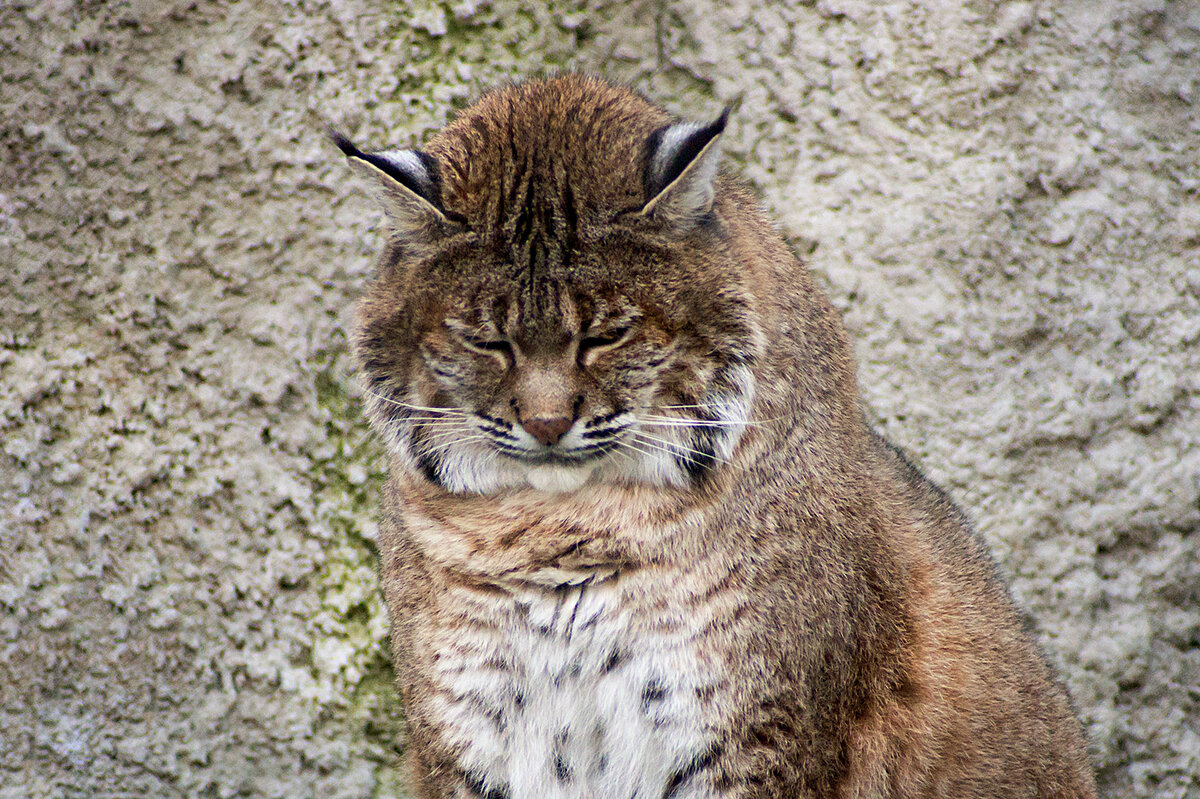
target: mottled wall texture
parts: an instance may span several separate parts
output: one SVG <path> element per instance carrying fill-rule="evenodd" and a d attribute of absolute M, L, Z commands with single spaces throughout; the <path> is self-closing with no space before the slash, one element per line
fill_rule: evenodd
<path fill-rule="evenodd" d="M 588 69 L 631 84 L 680 114 L 704 118 L 734 104 L 729 165 L 753 183 L 842 310 L 855 341 L 869 415 L 971 514 L 1003 563 L 1088 724 L 1101 783 L 1111 797 L 1200 798 L 1200 2 L 1188 0 L 897 0 L 584 0 L 542 3 L 501 0 L 281 2 L 5 0 L 0 10 L 0 797 L 397 797 L 403 718 L 391 691 L 373 549 L 381 454 L 364 429 L 346 354 L 347 310 L 371 270 L 381 219 L 367 191 L 321 134 L 331 120 L 370 145 L 414 145 L 489 84 L 564 68 Z"/>

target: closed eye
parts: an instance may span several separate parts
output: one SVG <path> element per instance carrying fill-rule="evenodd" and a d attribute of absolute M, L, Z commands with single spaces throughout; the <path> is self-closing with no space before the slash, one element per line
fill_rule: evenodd
<path fill-rule="evenodd" d="M 468 338 L 463 340 L 468 348 L 476 351 L 501 355 L 511 362 L 513 355 L 513 351 L 511 343 L 503 339 L 485 340 Z"/>
<path fill-rule="evenodd" d="M 458 319 L 448 318 L 444 323 L 456 340 L 464 347 L 472 351 L 503 358 L 510 367 L 513 362 L 513 343 L 505 337 L 497 330 L 491 329 L 490 325 L 485 324 L 477 327 L 472 327 L 467 323 Z"/>
<path fill-rule="evenodd" d="M 588 336 L 579 341 L 579 352 L 581 357 L 591 351 L 596 351 L 613 348 L 623 343 L 630 338 L 632 331 L 632 326 L 625 326 L 601 334 Z"/>
<path fill-rule="evenodd" d="M 474 347 L 486 351 L 511 352 L 511 344 L 503 340 L 493 340 L 489 341 L 472 341 L 468 343 Z"/>

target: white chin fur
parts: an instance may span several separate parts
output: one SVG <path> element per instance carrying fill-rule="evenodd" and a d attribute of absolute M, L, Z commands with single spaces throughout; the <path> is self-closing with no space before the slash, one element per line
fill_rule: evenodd
<path fill-rule="evenodd" d="M 574 491 L 584 485 L 591 476 L 595 467 L 538 466 L 529 469 L 526 478 L 530 486 L 538 490 L 553 493 L 564 493 Z"/>

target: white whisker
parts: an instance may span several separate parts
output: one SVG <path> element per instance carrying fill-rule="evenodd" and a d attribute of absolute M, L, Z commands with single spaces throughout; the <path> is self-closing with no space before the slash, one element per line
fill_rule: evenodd
<path fill-rule="evenodd" d="M 693 421 L 677 419 L 663 419 L 651 417 L 642 417 L 638 420 L 646 426 L 659 427 L 722 428 L 728 429 L 739 428 L 765 427 L 769 424 L 783 421 L 780 419 L 770 419 L 751 421 L 713 420 L 697 420 Z"/>
<path fill-rule="evenodd" d="M 690 454 L 705 458 L 710 458 L 715 461 L 725 463 L 726 461 L 714 452 L 712 453 L 701 451 L 676 442 L 658 438 L 650 435 L 642 431 L 636 431 L 635 435 L 641 443 L 652 444 L 657 444 L 673 454 Z"/>
<path fill-rule="evenodd" d="M 469 443 L 486 439 L 488 437 L 481 434 L 460 439 L 456 439 L 446 442 L 437 444 L 436 446 L 429 448 L 423 448 L 422 451 L 425 455 L 430 456 L 438 454 L 450 449 L 457 445 Z"/>
<path fill-rule="evenodd" d="M 366 393 L 371 396 L 384 402 L 413 410 L 434 412 L 440 414 L 465 416 L 467 412 L 461 409 L 449 408 L 442 408 L 417 405 L 400 401 L 377 392 L 367 389 Z"/>
<path fill-rule="evenodd" d="M 646 424 L 654 426 L 683 427 L 733 427 L 745 425 L 754 425 L 754 422 L 727 421 L 707 420 L 693 420 L 673 419 L 650 417 L 642 417 L 641 420 Z"/>
<path fill-rule="evenodd" d="M 687 448 L 662 439 L 656 439 L 640 433 L 634 432 L 634 439 L 638 444 L 649 447 L 655 451 L 666 453 L 674 456 L 678 456 L 687 453 Z"/>
<path fill-rule="evenodd" d="M 660 452 L 674 456 L 677 454 L 657 446 L 653 445 L 648 442 L 644 442 L 647 448 L 645 449 L 629 440 L 621 440 L 620 446 L 643 455 L 652 457 Z"/>
<path fill-rule="evenodd" d="M 431 431 L 433 437 L 440 441 L 445 439 L 449 435 L 455 434 L 487 437 L 482 432 L 461 426 L 449 425 L 443 425 L 441 426 L 423 426 L 422 429 Z"/>
<path fill-rule="evenodd" d="M 421 420 L 441 420 L 449 418 L 460 418 L 458 414 L 451 414 L 415 413 L 403 417 L 408 420 L 418 421 Z"/>
<path fill-rule="evenodd" d="M 609 451 L 611 454 L 618 455 L 626 459 L 631 463 L 635 462 L 635 457 L 629 453 L 628 448 L 623 442 L 617 440 L 615 447 Z"/>

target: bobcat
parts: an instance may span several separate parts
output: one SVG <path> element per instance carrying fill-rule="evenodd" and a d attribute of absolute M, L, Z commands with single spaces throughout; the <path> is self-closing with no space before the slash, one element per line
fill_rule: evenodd
<path fill-rule="evenodd" d="M 1032 643 L 987 551 L 953 504 L 864 422 L 850 348 L 837 315 L 744 187 L 718 169 L 725 114 L 710 124 L 682 123 L 631 91 L 589 76 L 567 75 L 490 92 L 417 150 L 364 152 L 336 133 L 334 143 L 381 188 L 390 233 L 377 273 L 357 309 L 354 344 L 368 415 L 391 455 L 380 536 L 381 579 L 391 618 L 393 656 L 409 725 L 407 749 L 416 796 L 463 799 L 785 797 L 1095 797 L 1084 739 L 1066 696 Z"/>

